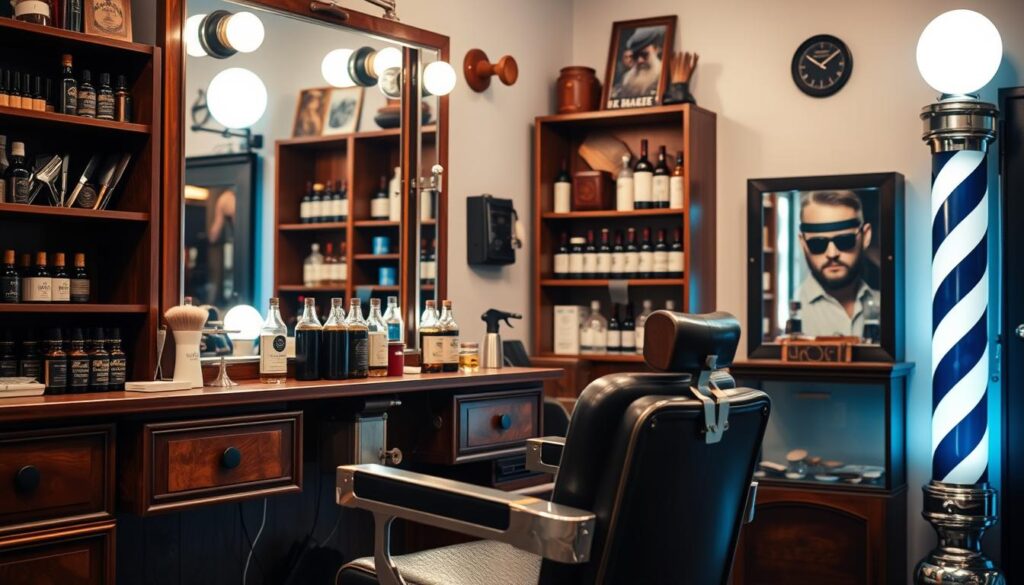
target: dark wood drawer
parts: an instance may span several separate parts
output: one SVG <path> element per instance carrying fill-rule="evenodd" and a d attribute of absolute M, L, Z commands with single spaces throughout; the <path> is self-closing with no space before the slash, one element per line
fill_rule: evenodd
<path fill-rule="evenodd" d="M 114 454 L 114 431 L 112 426 L 94 426 L 0 434 L 0 534 L 14 531 L 35 530 L 55 525 L 109 518 L 113 509 Z"/>
<path fill-rule="evenodd" d="M 122 493 L 123 497 L 137 513 L 146 513 L 290 492 L 301 490 L 302 412 L 288 412 L 213 419 L 144 424 L 139 431 L 140 458 L 134 458 L 143 467 Z"/>
<path fill-rule="evenodd" d="M 10 585 L 114 585 L 115 559 L 114 543 L 115 525 L 113 521 L 108 521 L 4 538 L 0 539 L 0 583 Z"/>
<path fill-rule="evenodd" d="M 529 438 L 538 436 L 540 432 L 540 414 L 541 410 L 540 395 L 535 390 L 498 397 L 475 397 L 455 396 L 459 415 L 458 442 L 459 456 L 498 446 L 521 445 Z"/>

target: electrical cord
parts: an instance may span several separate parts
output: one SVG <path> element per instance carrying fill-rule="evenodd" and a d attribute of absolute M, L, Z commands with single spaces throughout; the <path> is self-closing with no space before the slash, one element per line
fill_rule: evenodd
<path fill-rule="evenodd" d="M 247 579 L 248 571 L 254 555 L 255 547 L 257 546 L 265 527 L 266 520 L 266 516 L 268 501 L 265 497 L 263 501 L 261 521 L 255 537 L 252 542 L 243 571 L 242 578 L 242 585 L 247 585 Z"/>
<path fill-rule="evenodd" d="M 239 521 L 244 535 L 250 549 L 253 548 L 253 541 L 252 537 L 249 533 L 246 521 L 244 515 L 244 503 L 240 502 L 238 505 Z M 266 570 L 258 556 L 254 556 L 253 560 L 255 565 L 260 571 L 264 582 L 266 581 Z"/>

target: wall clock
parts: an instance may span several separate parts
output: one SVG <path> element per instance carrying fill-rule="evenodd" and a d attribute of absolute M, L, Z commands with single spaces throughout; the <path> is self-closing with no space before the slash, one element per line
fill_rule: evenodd
<path fill-rule="evenodd" d="M 793 80 L 799 89 L 809 96 L 821 98 L 833 95 L 843 88 L 852 74 L 853 64 L 852 54 L 843 41 L 831 35 L 816 35 L 803 42 L 794 55 L 791 68 Z"/>

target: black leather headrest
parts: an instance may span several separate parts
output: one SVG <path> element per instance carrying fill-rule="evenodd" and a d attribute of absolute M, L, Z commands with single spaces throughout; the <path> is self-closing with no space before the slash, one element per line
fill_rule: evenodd
<path fill-rule="evenodd" d="M 728 368 L 734 359 L 741 331 L 739 322 L 731 313 L 717 312 L 705 314 L 686 314 L 659 310 L 651 314 L 646 320 L 644 338 L 644 359 L 649 366 L 659 371 L 695 373 L 707 368 L 707 356 L 716 356 L 715 368 Z"/>

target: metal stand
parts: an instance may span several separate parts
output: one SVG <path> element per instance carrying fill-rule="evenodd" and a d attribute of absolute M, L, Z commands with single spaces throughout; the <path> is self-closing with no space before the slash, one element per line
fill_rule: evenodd
<path fill-rule="evenodd" d="M 932 525 L 938 534 L 939 539 L 938 546 L 916 566 L 914 581 L 919 585 L 1005 585 L 1006 581 L 994 564 L 982 553 L 981 546 L 984 531 L 994 525 L 998 519 L 996 508 L 997 492 L 984 483 L 967 486 L 947 484 L 933 481 L 924 487 L 924 508 L 923 515 Z"/>

